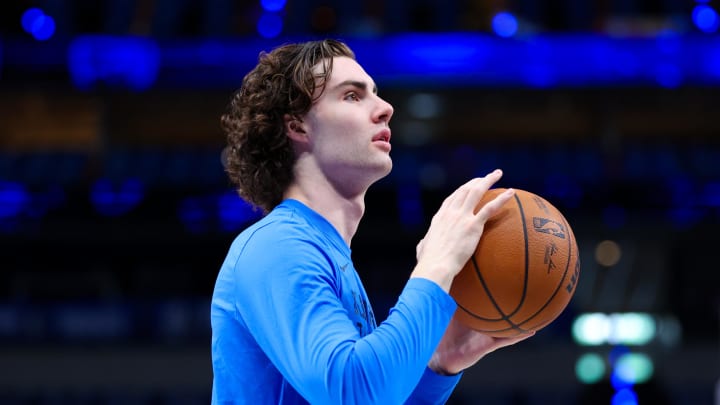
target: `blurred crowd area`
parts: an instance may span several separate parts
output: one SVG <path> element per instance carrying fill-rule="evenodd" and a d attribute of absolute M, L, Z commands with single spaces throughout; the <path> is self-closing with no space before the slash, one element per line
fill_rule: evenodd
<path fill-rule="evenodd" d="M 263 14 L 268 12 L 283 18 L 283 33 L 291 35 L 334 35 L 377 36 L 406 32 L 492 31 L 492 19 L 498 12 L 510 12 L 519 19 L 525 34 L 553 32 L 594 32 L 618 35 L 649 35 L 669 29 L 685 32 L 693 30 L 690 15 L 695 3 L 685 0 L 603 0 L 583 1 L 563 0 L 553 1 L 511 0 L 380 0 L 354 1 L 308 0 L 111 0 L 92 2 L 73 0 L 21 0 L 3 3 L 0 24 L 4 33 L 19 33 L 20 29 L 13 16 L 25 8 L 35 5 L 41 7 L 56 19 L 59 36 L 66 36 L 88 33 L 152 36 L 157 38 L 247 36 L 257 35 L 256 24 Z"/>

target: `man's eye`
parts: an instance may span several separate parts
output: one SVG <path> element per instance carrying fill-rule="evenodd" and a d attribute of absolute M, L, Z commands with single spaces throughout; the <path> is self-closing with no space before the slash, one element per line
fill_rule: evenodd
<path fill-rule="evenodd" d="M 359 100 L 359 98 L 357 94 L 353 92 L 346 94 L 345 99 L 347 100 L 351 100 L 355 101 Z"/>

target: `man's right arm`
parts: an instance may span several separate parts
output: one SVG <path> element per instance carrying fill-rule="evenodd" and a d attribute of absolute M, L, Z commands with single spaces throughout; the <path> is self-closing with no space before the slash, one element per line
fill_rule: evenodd
<path fill-rule="evenodd" d="M 421 279 L 409 280 L 398 301 L 386 320 L 371 333 L 362 338 L 338 297 L 330 263 L 317 246 L 306 242 L 299 242 L 293 246 L 275 250 L 272 254 L 253 255 L 251 262 L 236 264 L 237 306 L 251 333 L 273 364 L 298 392 L 311 403 L 323 404 L 328 403 L 402 403 L 409 397 L 420 381 L 427 365 L 456 308 L 454 301 L 434 283 Z"/>

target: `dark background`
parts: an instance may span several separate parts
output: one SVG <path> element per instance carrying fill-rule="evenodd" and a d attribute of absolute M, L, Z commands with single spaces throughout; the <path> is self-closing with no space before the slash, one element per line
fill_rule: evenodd
<path fill-rule="evenodd" d="M 658 336 L 646 345 L 627 348 L 650 356 L 655 367 L 652 379 L 633 388 L 639 403 L 715 404 L 719 369 L 720 279 L 716 257 L 720 219 L 720 68 L 720 43 L 713 27 L 699 26 L 692 18 L 698 4 L 718 9 L 716 2 L 671 1 L 364 1 L 192 1 L 3 1 L 0 12 L 0 404 L 208 404 L 211 385 L 209 303 L 217 271 L 234 236 L 259 216 L 235 195 L 222 169 L 223 136 L 218 121 L 231 95 L 260 52 L 294 40 L 329 37 L 347 40 L 396 110 L 392 123 L 394 172 L 369 190 L 365 217 L 351 247 L 379 321 L 386 316 L 412 269 L 416 244 L 445 195 L 465 181 L 500 166 L 506 173 L 499 186 L 527 189 L 546 198 L 563 212 L 576 233 L 583 265 L 577 294 L 561 317 L 528 342 L 492 354 L 467 372 L 450 403 L 519 404 L 611 404 L 615 391 L 609 373 L 596 384 L 581 383 L 575 375 L 575 363 L 584 352 L 601 354 L 610 370 L 617 345 L 579 346 L 570 333 L 574 318 L 583 312 L 647 312 L 658 322 Z M 37 6 L 54 19 L 55 29 L 50 39 L 37 40 L 21 26 L 23 11 Z M 457 61 L 455 50 L 489 43 L 488 63 L 470 54 L 466 63 L 418 66 L 412 49 L 425 49 L 431 61 Z M 493 17 L 504 10 L 513 14 L 519 30 L 506 39 L 493 26 Z M 622 252 L 617 263 L 598 262 L 597 249 L 601 241 L 614 241 Z M 620 73 L 602 67 L 633 56 L 637 62 Z M 112 38 L 130 41 L 137 48 L 118 48 Z M 97 74 L 81 74 L 84 66 L 95 66 Z M 97 59 L 106 49 L 115 59 Z M 96 59 L 81 52 L 92 48 Z M 283 25 L 274 33 L 272 20 Z"/>

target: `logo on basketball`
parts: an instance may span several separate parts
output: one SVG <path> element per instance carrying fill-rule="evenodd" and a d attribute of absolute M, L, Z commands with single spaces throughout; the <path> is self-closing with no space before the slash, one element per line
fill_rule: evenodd
<path fill-rule="evenodd" d="M 533 227 L 536 232 L 544 233 L 552 235 L 565 240 L 565 235 L 566 233 L 564 225 L 560 223 L 550 219 L 538 217 L 533 217 Z"/>
<path fill-rule="evenodd" d="M 579 278 L 580 268 L 580 264 L 579 255 L 576 255 L 576 259 L 575 257 L 576 262 L 573 274 L 572 274 L 569 282 L 566 287 L 567 292 L 571 294 L 572 294 L 574 290 Z"/>
<path fill-rule="evenodd" d="M 547 274 L 550 274 L 551 270 L 553 270 L 557 268 L 553 259 L 558 250 L 558 246 L 554 243 L 549 243 L 545 248 L 545 253 L 543 262 L 547 267 Z"/>
<path fill-rule="evenodd" d="M 531 199 L 536 203 L 537 207 L 541 209 L 545 214 L 550 215 L 552 215 L 551 214 L 548 208 L 543 199 L 537 196 L 535 196 Z"/>

